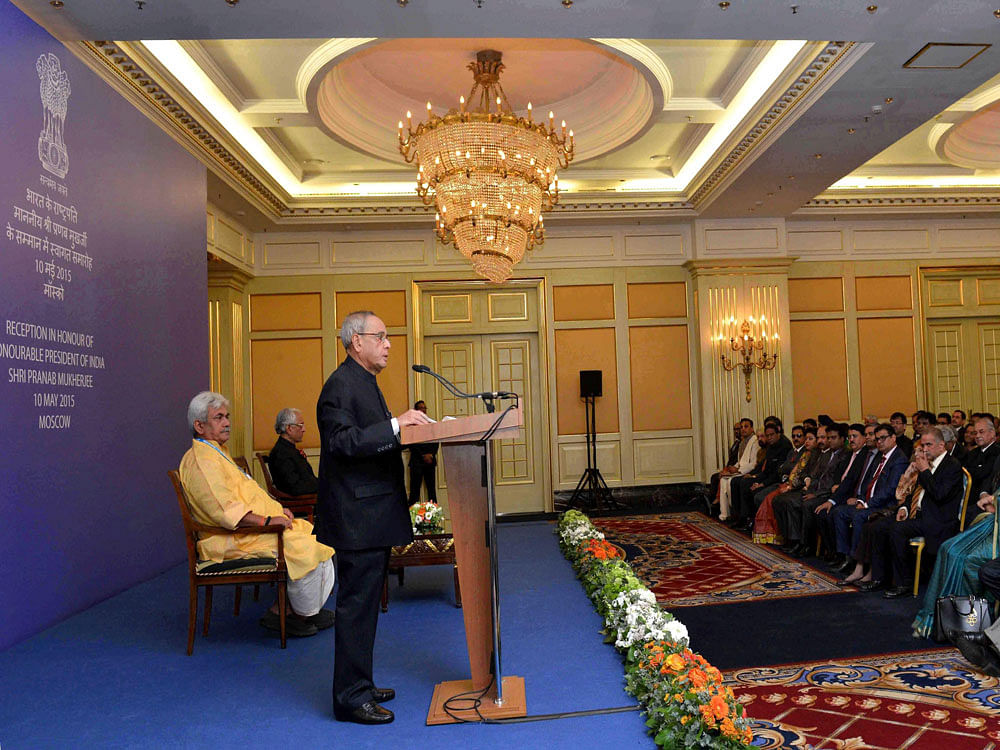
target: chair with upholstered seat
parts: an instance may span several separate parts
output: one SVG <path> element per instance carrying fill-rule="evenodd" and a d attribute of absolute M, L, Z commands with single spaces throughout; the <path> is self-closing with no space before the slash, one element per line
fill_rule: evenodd
<path fill-rule="evenodd" d="M 910 546 L 916 550 L 916 563 L 914 577 L 913 596 L 917 598 L 921 571 L 922 555 L 926 542 L 924 536 L 910 538 Z M 971 474 L 963 467 L 963 497 L 960 505 L 959 514 L 959 533 L 963 532 L 965 522 L 967 505 L 971 489 Z"/>
<path fill-rule="evenodd" d="M 287 571 L 284 557 L 283 540 L 284 527 L 279 525 L 240 527 L 232 530 L 198 523 L 191 516 L 190 503 L 177 471 L 171 470 L 168 474 L 175 488 L 183 522 L 188 556 L 189 587 L 189 612 L 187 654 L 192 655 L 196 628 L 198 601 L 198 587 L 205 588 L 205 608 L 202 634 L 207 637 L 211 615 L 213 587 L 220 585 L 236 585 L 234 614 L 239 614 L 241 585 L 246 584 L 272 583 L 277 584 L 281 648 L 286 648 L 286 593 Z M 277 534 L 277 557 L 256 557 L 228 560 L 218 563 L 199 560 L 197 556 L 198 533 L 240 535 Z"/>
<path fill-rule="evenodd" d="M 317 496 L 315 493 L 298 496 L 288 494 L 280 490 L 274 485 L 272 476 L 270 471 L 269 454 L 258 451 L 255 455 L 261 468 L 268 494 L 295 515 L 303 517 L 313 524 Z"/>

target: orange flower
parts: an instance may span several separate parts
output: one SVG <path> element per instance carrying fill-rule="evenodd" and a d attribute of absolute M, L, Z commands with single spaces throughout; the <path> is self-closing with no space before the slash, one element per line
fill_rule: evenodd
<path fill-rule="evenodd" d="M 688 723 L 690 717 L 686 715 L 685 715 L 680 718 L 680 721 L 682 725 L 686 725 L 686 723 Z"/>
<path fill-rule="evenodd" d="M 721 724 L 721 731 L 726 736 L 735 739 L 738 735 L 737 730 L 731 719 L 725 718 Z"/>
<path fill-rule="evenodd" d="M 666 665 L 675 671 L 680 671 L 684 666 L 684 660 L 679 654 L 670 654 L 666 660 Z"/>
<path fill-rule="evenodd" d="M 708 676 L 704 671 L 698 668 L 692 668 L 688 674 L 688 678 L 695 689 L 700 690 L 704 688 L 708 681 Z"/>
<path fill-rule="evenodd" d="M 717 719 L 722 719 L 727 717 L 729 713 L 729 708 L 725 699 L 720 695 L 714 695 L 711 699 L 709 703 L 710 710 Z"/>
<path fill-rule="evenodd" d="M 751 729 L 748 727 L 744 730 L 743 737 L 743 741 L 747 744 L 751 743 L 753 739 L 753 734 Z"/>

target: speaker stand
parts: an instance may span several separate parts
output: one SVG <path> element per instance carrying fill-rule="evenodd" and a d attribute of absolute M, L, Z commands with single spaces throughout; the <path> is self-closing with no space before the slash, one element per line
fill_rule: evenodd
<path fill-rule="evenodd" d="M 586 421 L 587 467 L 582 474 L 570 499 L 567 504 L 567 508 L 583 510 L 603 510 L 625 508 L 623 504 L 613 498 L 612 494 L 597 465 L 596 424 L 596 398 L 592 396 L 584 396 Z"/>

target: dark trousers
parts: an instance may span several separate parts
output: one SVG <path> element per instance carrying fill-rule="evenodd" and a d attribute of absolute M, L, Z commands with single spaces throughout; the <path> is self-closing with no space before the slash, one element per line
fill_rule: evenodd
<path fill-rule="evenodd" d="M 336 608 L 334 677 L 333 684 L 333 705 L 335 711 L 349 712 L 372 700 L 373 676 L 373 653 L 382 589 L 387 570 L 390 548 L 373 548 L 360 550 L 338 549 L 336 554 L 338 590 Z"/>
<path fill-rule="evenodd" d="M 436 478 L 435 473 L 436 465 L 424 463 L 420 456 L 413 456 L 409 465 L 410 486 L 409 491 L 409 501 L 411 505 L 419 501 L 421 484 L 426 483 L 428 500 L 436 502 Z"/>
<path fill-rule="evenodd" d="M 978 574 L 979 580 L 983 587 L 996 599 L 1000 599 L 1000 558 L 987 562 L 979 568 Z"/>
<path fill-rule="evenodd" d="M 920 516 L 916 518 L 911 518 L 895 523 L 892 528 L 890 535 L 890 543 L 892 551 L 892 567 L 894 583 L 898 586 L 904 585 L 909 581 L 913 581 L 913 562 L 910 552 L 909 540 L 913 537 L 924 535 L 924 523 Z M 937 549 L 929 551 L 934 553 Z"/>
<path fill-rule="evenodd" d="M 798 490 L 790 490 L 775 497 L 772 503 L 772 507 L 778 528 L 786 543 L 801 541 L 799 530 L 800 525 L 799 520 L 802 492 Z"/>
<path fill-rule="evenodd" d="M 732 507 L 733 511 L 730 516 L 752 521 L 760 504 L 755 502 L 755 495 L 760 490 L 750 490 L 751 486 L 759 482 L 759 476 L 750 474 L 733 479 L 731 483 Z"/>
<path fill-rule="evenodd" d="M 881 581 L 887 581 L 887 575 L 889 571 L 889 562 L 892 558 L 891 535 L 892 530 L 897 523 L 893 515 L 880 515 L 876 517 L 869 517 L 862 527 L 860 543 L 854 555 L 855 560 L 864 564 L 870 564 L 871 579 Z M 896 585 L 902 585 L 901 581 Z"/>

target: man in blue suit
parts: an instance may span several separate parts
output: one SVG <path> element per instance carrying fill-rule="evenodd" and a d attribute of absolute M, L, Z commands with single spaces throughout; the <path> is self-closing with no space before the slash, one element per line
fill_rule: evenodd
<path fill-rule="evenodd" d="M 876 448 L 880 454 L 871 464 L 861 484 L 861 492 L 857 497 L 849 498 L 843 506 L 837 508 L 833 519 L 838 553 L 849 558 L 845 565 L 854 565 L 851 559 L 860 541 L 862 525 L 867 517 L 875 510 L 895 504 L 895 489 L 908 464 L 908 459 L 896 445 L 896 435 L 891 425 L 881 424 L 875 428 Z"/>

